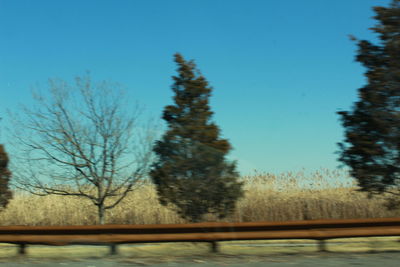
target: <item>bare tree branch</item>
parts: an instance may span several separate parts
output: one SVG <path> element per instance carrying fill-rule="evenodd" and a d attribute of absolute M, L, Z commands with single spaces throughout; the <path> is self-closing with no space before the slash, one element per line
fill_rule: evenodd
<path fill-rule="evenodd" d="M 32 111 L 24 106 L 23 110 L 28 119 L 24 122 L 8 111 L 14 125 L 12 139 L 19 144 L 14 146 L 23 156 L 12 156 L 27 165 L 11 164 L 11 168 L 15 168 L 13 179 L 13 186 L 36 195 L 42 196 L 51 195 L 74 196 L 86 198 L 98 207 L 100 224 L 104 224 L 104 210 L 112 208 L 119 204 L 135 186 L 145 179 L 154 156 L 152 146 L 157 137 L 158 124 L 151 120 L 141 133 L 138 126 L 137 121 L 141 112 L 137 103 L 134 112 L 125 118 L 126 112 L 121 112 L 121 101 L 126 98 L 119 96 L 112 98 L 111 94 L 116 86 L 110 83 L 103 82 L 99 84 L 93 85 L 88 74 L 84 77 L 77 77 L 75 81 L 75 87 L 71 87 L 65 81 L 53 79 L 49 83 L 52 101 L 48 101 L 41 94 L 33 92 L 33 97 L 38 103 L 37 110 Z M 72 93 L 78 93 L 83 100 L 84 109 L 70 106 L 68 101 L 77 100 L 71 97 Z M 105 206 L 105 200 L 110 197 L 118 197 L 111 205 Z M 42 182 L 43 178 L 62 183 L 49 185 Z M 136 146 L 131 140 L 133 136 L 138 138 Z M 71 189 L 64 187 L 71 185 Z"/>

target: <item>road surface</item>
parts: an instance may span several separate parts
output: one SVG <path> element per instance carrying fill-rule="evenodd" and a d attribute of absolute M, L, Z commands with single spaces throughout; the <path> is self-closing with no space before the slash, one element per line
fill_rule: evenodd
<path fill-rule="evenodd" d="M 337 266 L 396 267 L 400 266 L 400 243 L 397 237 L 385 238 L 349 239 L 331 241 L 327 243 L 328 252 L 318 252 L 318 247 L 314 241 L 307 240 L 283 241 L 252 241 L 251 245 L 248 241 L 234 242 L 220 242 L 220 253 L 211 253 L 209 244 L 195 243 L 174 243 L 122 245 L 118 247 L 118 255 L 108 256 L 109 248 L 105 246 L 28 246 L 26 256 L 16 256 L 17 247 L 8 244 L 0 244 L 0 267 L 52 267 L 56 266 L 77 267 L 111 267 L 118 266 L 185 267 L 195 266 L 200 267 L 228 266 L 259 267 L 263 266 L 274 267 L 298 266 L 303 267 Z"/>
<path fill-rule="evenodd" d="M 112 267 L 116 266 L 127 267 L 141 267 L 145 266 L 158 267 L 212 267 L 216 266 L 247 267 L 285 267 L 289 266 L 310 267 L 322 267 L 353 266 L 374 267 L 378 266 L 393 267 L 398 267 L 400 262 L 400 253 L 386 253 L 367 254 L 365 253 L 348 254 L 340 253 L 319 253 L 319 255 L 286 255 L 263 257 L 240 256 L 226 257 L 215 256 L 211 257 L 205 257 L 183 258 L 159 261 L 155 259 L 128 260 L 126 259 L 94 259 L 59 261 L 51 260 L 53 261 L 28 260 L 16 260 L 12 262 L 0 263 L 0 266 L 9 267 L 52 267 L 56 266 L 81 267 Z"/>

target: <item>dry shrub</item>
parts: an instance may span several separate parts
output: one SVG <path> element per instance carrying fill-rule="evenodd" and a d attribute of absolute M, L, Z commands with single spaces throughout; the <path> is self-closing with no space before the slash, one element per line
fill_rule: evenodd
<path fill-rule="evenodd" d="M 213 215 L 207 215 L 204 220 L 209 221 L 244 222 L 253 221 L 281 221 L 319 219 L 372 218 L 387 217 L 396 217 L 400 215 L 400 210 L 388 211 L 383 206 L 383 196 L 368 199 L 364 193 L 355 192 L 356 186 L 345 171 L 323 169 L 310 175 L 304 173 L 304 170 L 297 173 L 288 172 L 279 175 L 255 173 L 254 175 L 241 177 L 245 182 L 245 197 L 238 201 L 235 213 L 231 216 L 220 221 Z M 83 198 L 52 195 L 43 197 L 28 194 L 20 191 L 16 191 L 6 210 L 1 213 L 0 225 L 87 225 L 98 224 L 97 213 L 97 208 L 90 200 Z M 106 211 L 106 224 L 147 224 L 188 223 L 176 214 L 171 208 L 163 207 L 158 203 L 156 191 L 154 185 L 148 182 L 139 186 L 114 208 Z"/>

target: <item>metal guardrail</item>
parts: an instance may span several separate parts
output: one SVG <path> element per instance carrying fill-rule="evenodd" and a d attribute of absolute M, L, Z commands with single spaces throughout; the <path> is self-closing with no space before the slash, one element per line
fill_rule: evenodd
<path fill-rule="evenodd" d="M 19 244 L 19 254 L 26 254 L 26 245 L 54 245 L 58 246 L 71 245 L 105 245 L 110 246 L 110 254 L 117 254 L 117 244 L 140 243 L 185 242 L 210 242 L 212 252 L 219 252 L 217 241 L 250 240 L 310 239 L 319 241 L 319 251 L 326 251 L 325 241 L 330 239 L 341 238 L 387 236 L 400 236 L 400 218 L 378 218 L 380 219 L 320 220 L 277 222 L 259 222 L 237 223 L 214 222 L 187 224 L 128 225 L 101 225 L 79 226 L 0 226 L 0 243 Z"/>

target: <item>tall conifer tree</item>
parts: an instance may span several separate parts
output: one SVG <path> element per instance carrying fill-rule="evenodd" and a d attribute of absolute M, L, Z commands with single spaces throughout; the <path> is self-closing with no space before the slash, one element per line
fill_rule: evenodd
<path fill-rule="evenodd" d="M 153 151 L 158 155 L 158 160 L 153 164 L 150 176 L 157 189 L 159 201 L 163 205 L 173 204 L 178 214 L 183 218 L 192 222 L 200 222 L 205 214 L 210 213 L 217 214 L 219 219 L 224 218 L 234 212 L 236 200 L 244 195 L 242 188 L 243 182 L 238 182 L 239 173 L 235 170 L 237 162 L 227 163 L 223 157 L 232 149 L 227 139 L 218 139 L 220 130 L 214 123 L 209 121 L 213 113 L 208 105 L 208 101 L 212 88 L 208 87 L 208 83 L 196 68 L 193 61 L 186 62 L 178 52 L 175 56 L 175 61 L 178 65 L 178 76 L 173 76 L 174 82 L 172 89 L 175 94 L 174 99 L 175 105 L 166 106 L 162 116 L 168 125 L 168 130 L 163 136 L 161 141 L 157 141 Z"/>
<path fill-rule="evenodd" d="M 346 129 L 345 136 L 345 142 L 349 143 L 350 147 L 345 147 L 343 143 L 337 143 L 341 149 L 340 160 L 349 166 L 351 175 L 356 178 L 361 191 L 368 192 L 370 197 L 375 194 L 381 194 L 387 191 L 392 196 L 387 203 L 387 207 L 394 208 L 400 204 L 400 0 L 393 0 L 390 7 L 373 7 L 377 14 L 374 18 L 380 22 L 372 30 L 379 34 L 380 44 L 375 45 L 365 40 L 358 41 L 359 50 L 356 60 L 361 63 L 368 69 L 365 75 L 368 80 L 368 84 L 359 90 L 360 101 L 356 102 L 352 113 L 343 111 L 339 112 L 343 125 Z M 352 40 L 358 40 L 352 36 Z"/>
<path fill-rule="evenodd" d="M 12 193 L 9 189 L 9 182 L 11 177 L 11 173 L 7 168 L 9 160 L 6 152 L 3 145 L 1 143 L 0 145 L 0 210 L 4 208 L 8 205 L 9 201 L 12 197 Z"/>

